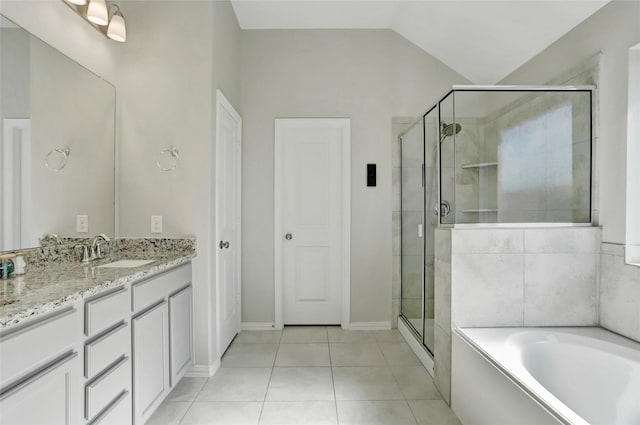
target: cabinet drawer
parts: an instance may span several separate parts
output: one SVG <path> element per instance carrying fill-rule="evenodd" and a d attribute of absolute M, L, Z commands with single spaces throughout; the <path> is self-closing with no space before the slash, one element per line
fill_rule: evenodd
<path fill-rule="evenodd" d="M 132 414 L 131 395 L 129 391 L 124 391 L 112 402 L 110 406 L 106 408 L 103 412 L 90 423 L 90 425 L 117 425 L 132 424 Z"/>
<path fill-rule="evenodd" d="M 125 357 L 119 362 L 94 381 L 86 385 L 85 390 L 85 418 L 89 419 L 93 417 L 104 409 L 125 390 L 130 390 L 131 370 L 129 359 Z"/>
<path fill-rule="evenodd" d="M 123 319 L 129 313 L 128 308 L 128 292 L 126 288 L 122 287 L 115 291 L 91 300 L 85 303 L 85 335 L 90 336 L 115 324 Z"/>
<path fill-rule="evenodd" d="M 71 306 L 60 311 L 19 327 L 0 333 L 0 381 L 3 387 L 24 375 L 46 364 L 52 359 L 73 347 L 80 335 L 80 318 L 76 310 Z"/>
<path fill-rule="evenodd" d="M 119 358 L 130 353 L 130 334 L 129 327 L 125 322 L 121 324 L 101 337 L 90 342 L 85 345 L 85 377 L 91 378 L 100 372 Z"/>
<path fill-rule="evenodd" d="M 177 291 L 191 282 L 191 264 L 185 264 L 175 269 L 158 275 L 149 279 L 136 283 L 132 284 L 132 311 L 136 312 L 140 311 L 144 308 L 154 304 L 168 296 L 168 295 Z"/>

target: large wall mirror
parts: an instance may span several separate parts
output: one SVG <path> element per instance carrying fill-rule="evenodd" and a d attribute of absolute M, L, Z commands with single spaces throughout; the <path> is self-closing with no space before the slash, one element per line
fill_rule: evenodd
<path fill-rule="evenodd" d="M 0 15 L 0 252 L 38 246 L 43 235 L 52 233 L 64 238 L 76 238 L 89 237 L 99 233 L 115 234 L 115 87 L 109 83 L 10 21 Z M 84 226 L 84 215 L 88 220 L 86 231 L 77 232 Z"/>

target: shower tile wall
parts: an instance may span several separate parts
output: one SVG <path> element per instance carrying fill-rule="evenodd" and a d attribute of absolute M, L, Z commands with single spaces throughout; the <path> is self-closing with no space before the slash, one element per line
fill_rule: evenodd
<path fill-rule="evenodd" d="M 495 167 L 485 168 L 462 168 L 470 164 L 477 164 L 481 161 L 484 144 L 484 133 L 481 120 L 473 118 L 456 117 L 456 123 L 461 125 L 461 130 L 454 138 L 450 136 L 445 138 L 441 144 L 442 167 L 442 186 L 443 200 L 448 201 L 455 210 L 455 219 L 457 223 L 495 222 L 495 214 L 472 212 L 479 209 L 496 208 L 496 182 Z M 452 155 L 455 140 L 455 161 Z M 455 202 L 452 198 L 455 189 Z M 455 188 L 454 186 L 454 171 L 455 169 Z M 454 216 L 452 214 L 449 220 L 453 220 Z"/>
<path fill-rule="evenodd" d="M 450 372 L 451 329 L 459 327 L 528 326 L 592 326 L 598 323 L 597 304 L 601 229 L 596 227 L 576 227 L 571 228 L 517 229 L 437 229 L 436 234 L 436 271 L 435 294 L 436 299 L 435 382 L 446 400 L 449 396 Z"/>
<path fill-rule="evenodd" d="M 434 364 L 434 382 L 447 403 L 450 403 L 451 352 L 451 236 L 450 229 L 436 229 L 435 234 L 435 323 Z"/>
<path fill-rule="evenodd" d="M 624 246 L 610 243 L 602 243 L 601 252 L 601 275 L 599 309 L 600 326 L 640 342 L 640 267 L 624 264 Z"/>
<path fill-rule="evenodd" d="M 504 108 L 488 117 L 484 122 L 484 145 L 480 151 L 479 162 L 499 162 L 498 166 L 492 169 L 497 174 L 497 222 L 589 222 L 590 205 L 589 190 L 591 184 L 589 159 L 591 146 L 589 105 L 587 96 L 563 93 L 545 93 L 535 97 L 528 95 L 525 103 Z M 568 127 L 563 123 L 572 123 Z"/>

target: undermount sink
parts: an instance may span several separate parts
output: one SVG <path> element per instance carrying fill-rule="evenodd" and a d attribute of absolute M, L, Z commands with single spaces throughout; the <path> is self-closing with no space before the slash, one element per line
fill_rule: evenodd
<path fill-rule="evenodd" d="M 127 259 L 123 260 L 120 260 L 102 265 L 96 267 L 100 268 L 132 268 L 139 267 L 153 262 L 156 260 L 136 260 Z"/>

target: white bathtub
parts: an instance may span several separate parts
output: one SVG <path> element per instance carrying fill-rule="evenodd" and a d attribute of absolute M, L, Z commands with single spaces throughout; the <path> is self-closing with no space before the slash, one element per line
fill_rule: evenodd
<path fill-rule="evenodd" d="M 465 425 L 478 424 L 544 424 L 640 425 L 640 344 L 600 328 L 464 328 L 454 330 L 452 338 L 452 407 Z"/>

